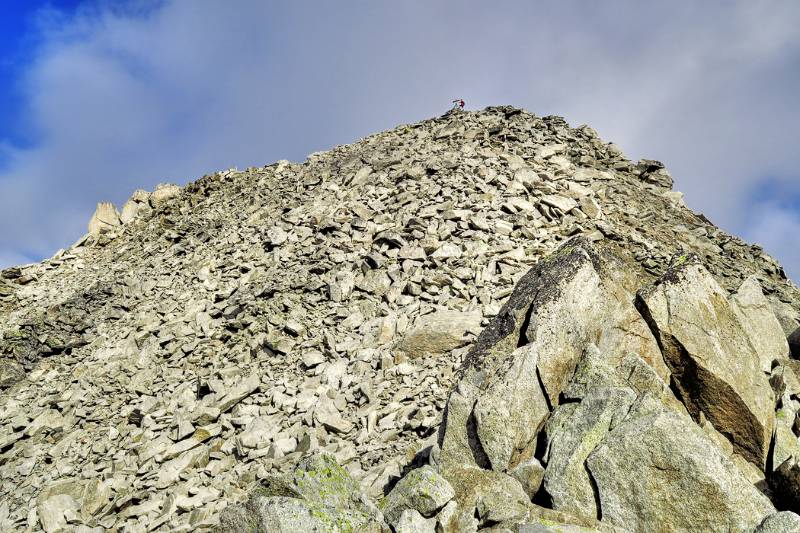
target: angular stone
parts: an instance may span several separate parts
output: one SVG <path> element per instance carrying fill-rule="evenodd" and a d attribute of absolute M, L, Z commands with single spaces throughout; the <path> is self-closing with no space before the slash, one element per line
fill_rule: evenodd
<path fill-rule="evenodd" d="M 254 499 L 251 508 L 254 512 L 258 526 L 258 531 L 265 531 L 277 533 L 295 533 L 301 531 L 329 531 L 328 525 L 319 517 L 315 516 L 312 508 L 304 501 L 300 499 L 285 497 L 259 497 Z M 241 519 L 240 526 L 234 526 L 233 531 L 251 532 L 254 530 L 246 528 L 252 524 L 253 519 L 246 516 Z"/>
<path fill-rule="evenodd" d="M 776 423 L 773 448 L 771 460 L 773 468 L 778 466 L 788 459 L 792 457 L 800 458 L 800 440 L 794 432 L 798 410 L 800 410 L 800 402 L 786 398 L 783 405 L 776 412 Z"/>
<path fill-rule="evenodd" d="M 750 531 L 775 509 L 769 500 L 754 487 L 689 418 L 665 409 L 653 409 L 652 405 L 647 408 L 634 408 L 628 418 L 616 426 L 590 454 L 586 462 L 589 473 L 596 484 L 603 521 L 631 531 L 652 531 L 655 527 L 668 531 Z"/>
<path fill-rule="evenodd" d="M 436 518 L 424 518 L 420 513 L 413 509 L 405 509 L 397 521 L 395 528 L 395 533 L 436 533 Z"/>
<path fill-rule="evenodd" d="M 800 516 L 790 511 L 784 511 L 775 513 L 767 517 L 754 531 L 754 533 L 781 533 L 800 532 Z"/>
<path fill-rule="evenodd" d="M 482 317 L 480 311 L 462 312 L 447 310 L 441 310 L 419 317 L 397 345 L 397 349 L 404 352 L 412 359 L 428 354 L 434 355 L 445 353 L 465 345 L 468 341 L 466 337 L 467 333 L 477 334 L 480 330 L 480 326 Z"/>
<path fill-rule="evenodd" d="M 473 410 L 471 424 L 479 441 L 473 448 L 480 450 L 490 466 L 495 470 L 504 471 L 514 466 L 523 454 L 532 452 L 536 435 L 549 413 L 549 405 L 537 376 L 538 353 L 534 345 L 520 347 L 509 355 L 510 364 L 505 368 L 499 368 L 491 381 L 483 384 L 482 390 L 477 396 Z"/>
<path fill-rule="evenodd" d="M 767 378 L 761 369 L 761 361 L 727 296 L 694 255 L 684 255 L 675 259 L 669 270 L 653 285 L 638 292 L 637 303 L 663 349 L 682 400 L 695 420 L 702 411 L 716 429 L 729 437 L 737 452 L 761 468 L 765 466 L 774 424 L 775 399 Z"/>
<path fill-rule="evenodd" d="M 158 184 L 150 196 L 150 201 L 153 207 L 159 207 L 171 199 L 179 195 L 181 191 L 180 187 L 174 184 Z"/>
<path fill-rule="evenodd" d="M 454 497 L 454 492 L 450 484 L 429 466 L 424 466 L 408 473 L 399 481 L 387 496 L 382 507 L 383 514 L 389 524 L 395 526 L 403 512 L 408 509 L 413 509 L 425 517 L 431 517 Z"/>
<path fill-rule="evenodd" d="M 528 496 L 532 500 L 538 491 L 542 483 L 545 471 L 545 469 L 542 465 L 539 460 L 534 457 L 530 457 L 521 461 L 508 472 L 510 476 L 519 481 Z"/>
<path fill-rule="evenodd" d="M 99 479 L 89 480 L 84 488 L 81 506 L 81 515 L 85 521 L 89 521 L 93 517 L 99 513 L 107 504 L 113 495 L 110 487 L 106 483 Z"/>
<path fill-rule="evenodd" d="M 268 446 L 270 442 L 280 428 L 276 426 L 274 417 L 262 416 L 255 418 L 248 423 L 244 431 L 239 434 L 237 438 L 239 443 L 243 448 L 254 449 L 259 449 Z"/>
<path fill-rule="evenodd" d="M 544 475 L 544 488 L 552 499 L 553 509 L 574 515 L 590 518 L 598 518 L 599 503 L 595 493 L 596 487 L 587 470 L 585 464 L 587 458 L 613 428 L 622 421 L 636 398 L 632 390 L 621 388 L 594 388 L 589 391 L 576 408 L 570 410 L 569 416 L 565 421 L 548 432 L 547 466 Z"/>
<path fill-rule="evenodd" d="M 773 361 L 787 358 L 789 354 L 789 347 L 786 336 L 772 309 L 771 305 L 764 295 L 760 283 L 752 276 L 746 279 L 736 292 L 731 297 L 732 307 L 749 338 L 753 347 L 758 354 L 761 370 L 767 374 L 771 371 Z"/>
<path fill-rule="evenodd" d="M 254 392 L 260 385 L 260 379 L 258 375 L 253 374 L 241 380 L 235 385 L 221 398 L 216 402 L 215 407 L 222 412 L 226 412 L 242 400 Z"/>
<path fill-rule="evenodd" d="M 578 204 L 574 199 L 558 195 L 547 195 L 542 198 L 542 202 L 550 206 L 557 208 L 565 213 L 570 211 L 575 208 Z"/>
<path fill-rule="evenodd" d="M 390 533 L 381 514 L 359 491 L 359 486 L 330 454 L 315 454 L 303 460 L 295 469 L 291 477 L 267 477 L 252 494 L 247 504 L 243 507 L 236 506 L 226 509 L 220 521 L 234 531 L 251 531 L 255 524 L 263 531 L 320 531 L 362 531 L 366 533 Z"/>
<path fill-rule="evenodd" d="M 458 245 L 451 243 L 444 243 L 432 253 L 432 257 L 436 259 L 444 259 L 457 258 L 461 257 L 462 253 L 461 249 Z"/>
<path fill-rule="evenodd" d="M 115 206 L 109 202 L 102 202 L 97 204 L 96 209 L 88 225 L 88 232 L 93 235 L 98 235 L 105 232 L 110 231 L 120 226 L 121 222 L 119 214 Z"/>
<path fill-rule="evenodd" d="M 143 190 L 136 190 L 129 200 L 123 205 L 120 216 L 120 220 L 123 224 L 127 224 L 140 217 L 151 210 L 150 203 L 150 193 Z"/>
<path fill-rule="evenodd" d="M 39 503 L 37 509 L 40 523 L 43 530 L 47 533 L 62 531 L 67 525 L 68 518 L 75 515 L 79 509 L 78 503 L 70 496 L 66 494 L 57 494 Z"/>

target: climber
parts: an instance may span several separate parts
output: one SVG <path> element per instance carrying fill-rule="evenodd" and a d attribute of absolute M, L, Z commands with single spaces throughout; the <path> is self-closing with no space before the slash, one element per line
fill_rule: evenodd
<path fill-rule="evenodd" d="M 456 110 L 457 109 L 463 110 L 465 105 L 465 103 L 463 99 L 456 99 L 454 100 L 453 101 L 453 105 L 454 104 L 452 109 Z"/>

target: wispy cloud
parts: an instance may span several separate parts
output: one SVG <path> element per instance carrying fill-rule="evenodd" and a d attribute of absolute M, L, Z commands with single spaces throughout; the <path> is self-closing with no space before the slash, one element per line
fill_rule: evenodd
<path fill-rule="evenodd" d="M 658 158 L 667 164 L 689 204 L 729 230 L 763 239 L 752 227 L 789 223 L 797 213 L 790 206 L 773 213 L 767 200 L 752 197 L 765 175 L 797 176 L 796 126 L 800 113 L 795 94 L 800 94 L 800 2 L 714 1 L 700 3 L 503 1 L 313 2 L 274 3 L 239 0 L 235 6 L 209 0 L 95 3 L 72 14 L 47 11 L 22 87 L 28 103 L 21 126 L 36 141 L 32 147 L 7 149 L 5 166 L 0 162 L 0 247 L 7 254 L 25 249 L 46 256 L 81 235 L 97 200 L 123 202 L 134 189 L 169 179 L 182 183 L 216 169 L 264 164 L 279 158 L 302 159 L 307 153 L 357 139 L 369 133 L 440 113 L 454 97 L 464 97 L 472 108 L 507 102 L 540 114 L 564 114 L 572 123 L 591 123 L 606 139 L 618 142 L 630 156 Z M 793 272 L 800 272 L 800 259 L 775 239 L 762 243 Z"/>

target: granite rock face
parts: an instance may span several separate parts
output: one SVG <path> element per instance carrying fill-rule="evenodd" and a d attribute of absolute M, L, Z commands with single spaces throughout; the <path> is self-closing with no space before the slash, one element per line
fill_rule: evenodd
<path fill-rule="evenodd" d="M 771 328 L 763 328 L 762 338 L 757 341 L 754 326 L 761 314 L 770 312 L 768 308 L 759 307 L 749 313 L 744 305 L 729 302 L 727 294 L 702 265 L 698 257 L 693 255 L 679 255 L 664 276 L 638 293 L 637 302 L 656 336 L 673 373 L 674 382 L 685 405 L 696 420 L 702 412 L 719 432 L 729 435 L 738 453 L 762 468 L 766 465 L 768 451 L 775 423 L 775 399 L 760 352 L 771 346 Z M 733 302 L 742 302 L 742 294 L 740 290 Z M 787 350 L 782 349 L 774 356 L 785 356 Z M 754 340 L 762 346 L 761 350 L 755 348 Z"/>
<path fill-rule="evenodd" d="M 540 117 L 509 106 L 473 112 L 453 112 L 309 156 L 307 161 L 212 173 L 183 187 L 169 185 L 134 193 L 119 213 L 110 203 L 98 208 L 86 236 L 46 261 L 0 271 L 0 531 L 347 531 L 353 525 L 365 531 L 652 531 L 774 528 L 792 517 L 775 511 L 796 511 L 800 387 L 796 366 L 800 295 L 776 261 L 685 207 L 664 165 L 653 160 L 631 161 L 587 126 L 572 128 L 560 117 Z M 658 485 L 646 499 L 641 490 L 648 478 Z M 698 257 L 678 266 L 674 254 Z"/>

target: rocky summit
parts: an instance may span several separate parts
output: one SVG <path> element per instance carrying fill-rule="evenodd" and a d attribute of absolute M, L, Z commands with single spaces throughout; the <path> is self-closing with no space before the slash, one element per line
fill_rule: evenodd
<path fill-rule="evenodd" d="M 800 293 L 775 260 L 687 208 L 663 164 L 653 160 L 632 161 L 588 126 L 572 128 L 560 117 L 540 117 L 512 107 L 492 107 L 476 112 L 454 111 L 307 157 L 307 161 L 212 173 L 184 187 L 161 185 L 154 191 L 137 191 L 122 208 L 101 202 L 79 242 L 41 263 L 5 269 L 0 282 L 0 531 L 157 531 L 454 533 L 459 532 L 557 532 L 800 531 Z"/>

